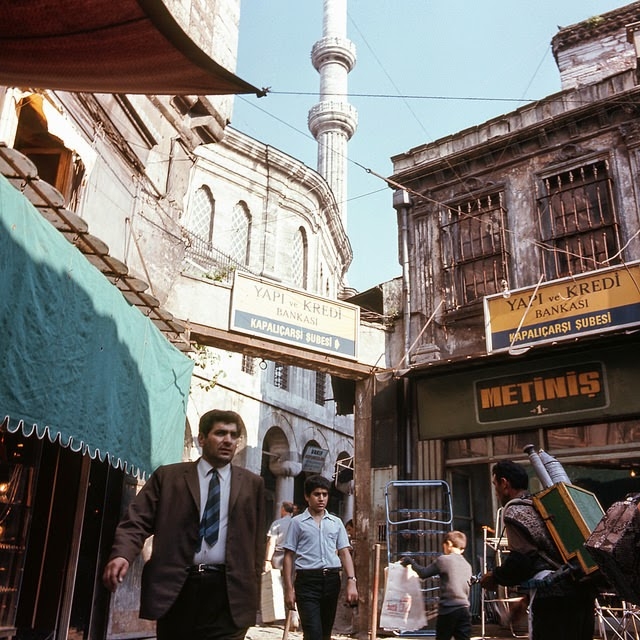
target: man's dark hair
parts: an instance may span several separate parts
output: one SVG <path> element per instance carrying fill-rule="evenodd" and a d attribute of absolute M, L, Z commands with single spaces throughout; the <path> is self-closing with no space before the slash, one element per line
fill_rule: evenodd
<path fill-rule="evenodd" d="M 510 460 L 504 460 L 496 463 L 492 470 L 492 474 L 498 479 L 503 478 L 507 480 L 512 488 L 516 490 L 527 490 L 529 482 L 528 474 L 523 466 Z"/>
<path fill-rule="evenodd" d="M 213 409 L 202 415 L 199 422 L 199 432 L 205 436 L 208 435 L 215 423 L 233 424 L 237 425 L 238 430 L 238 436 L 243 437 L 246 433 L 246 428 L 243 420 L 239 414 L 233 411 L 227 410 Z"/>
<path fill-rule="evenodd" d="M 294 506 L 292 502 L 287 501 L 283 501 L 281 506 L 284 511 L 289 514 L 293 514 L 294 508 Z"/>
<path fill-rule="evenodd" d="M 304 495 L 310 495 L 314 489 L 319 488 L 323 488 L 330 492 L 331 486 L 331 481 L 324 477 L 320 475 L 313 475 L 306 478 L 304 485 Z"/>

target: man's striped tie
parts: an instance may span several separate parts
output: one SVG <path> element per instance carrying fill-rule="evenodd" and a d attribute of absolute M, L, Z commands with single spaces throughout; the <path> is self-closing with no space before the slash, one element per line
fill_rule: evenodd
<path fill-rule="evenodd" d="M 218 541 L 219 527 L 220 505 L 220 490 L 219 477 L 216 469 L 211 469 L 211 478 L 209 483 L 208 496 L 200 526 L 200 537 L 206 541 L 211 547 Z"/>

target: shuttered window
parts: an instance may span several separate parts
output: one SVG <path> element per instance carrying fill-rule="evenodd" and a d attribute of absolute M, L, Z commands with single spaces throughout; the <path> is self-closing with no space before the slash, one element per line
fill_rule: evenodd
<path fill-rule="evenodd" d="M 620 251 L 619 228 L 613 202 L 611 181 L 609 177 L 608 164 L 605 159 L 555 174 L 542 180 L 537 200 L 538 222 L 545 273 L 548 279 L 569 276 L 620 263 L 622 259 Z"/>
<path fill-rule="evenodd" d="M 508 256 L 506 244 L 506 211 L 503 205 L 502 192 L 496 192 L 472 198 L 444 208 L 441 215 L 441 240 L 445 290 L 445 297 L 448 311 L 479 301 L 485 296 L 502 290 L 502 280 L 508 280 Z"/>

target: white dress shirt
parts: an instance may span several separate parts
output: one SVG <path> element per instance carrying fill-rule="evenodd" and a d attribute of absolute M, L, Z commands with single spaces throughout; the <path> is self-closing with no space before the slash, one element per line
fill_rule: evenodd
<path fill-rule="evenodd" d="M 217 469 L 220 482 L 220 508 L 219 533 L 217 542 L 212 546 L 202 539 L 201 549 L 194 554 L 194 564 L 225 564 L 226 540 L 227 536 L 231 473 L 231 463 Z M 200 489 L 200 521 L 202 518 L 207 500 L 209 483 L 211 478 L 210 473 L 213 467 L 202 457 L 197 464 Z"/>

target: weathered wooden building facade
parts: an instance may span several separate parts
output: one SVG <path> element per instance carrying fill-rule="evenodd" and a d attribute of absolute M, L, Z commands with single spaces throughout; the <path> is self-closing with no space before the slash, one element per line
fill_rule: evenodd
<path fill-rule="evenodd" d="M 449 480 L 454 498 L 454 526 L 467 532 L 475 543 L 470 556 L 476 563 L 481 553 L 482 525 L 493 525 L 495 512 L 490 481 L 491 463 L 504 457 L 527 461 L 522 449 L 529 442 L 558 456 L 572 479 L 596 491 L 603 505 L 638 486 L 635 477 L 640 464 L 640 403 L 635 389 L 639 380 L 640 240 L 640 95 L 638 53 L 633 43 L 640 19 L 640 2 L 559 30 L 551 42 L 562 80 L 562 91 L 468 129 L 392 157 L 395 183 L 402 186 L 393 201 L 399 216 L 399 244 L 405 271 L 405 363 L 395 372 L 402 392 L 392 394 L 399 410 L 398 477 Z M 372 442 L 374 465 L 393 464 L 387 442 L 377 448 Z"/>

